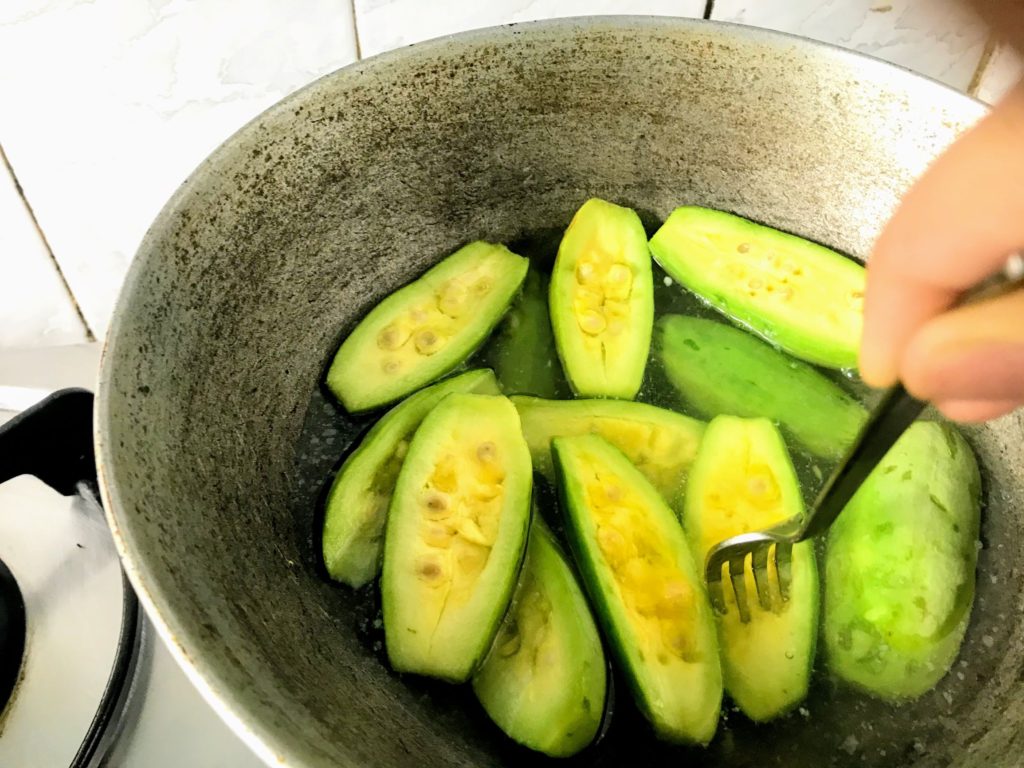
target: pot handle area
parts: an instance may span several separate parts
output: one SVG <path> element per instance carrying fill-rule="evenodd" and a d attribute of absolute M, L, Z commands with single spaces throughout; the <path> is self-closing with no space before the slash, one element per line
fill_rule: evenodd
<path fill-rule="evenodd" d="M 0 427 L 0 484 L 23 474 L 33 475 L 61 494 L 67 496 L 75 495 L 83 482 L 95 496 L 96 490 L 96 473 L 92 437 L 92 415 L 94 395 L 85 389 L 63 389 L 52 394 L 14 417 Z"/>
<path fill-rule="evenodd" d="M 93 393 L 75 388 L 57 391 L 0 426 L 0 484 L 23 474 L 33 475 L 64 496 L 82 494 L 99 503 L 93 443 Z M 102 762 L 101 744 L 109 748 L 121 722 L 140 644 L 139 604 L 133 589 L 122 570 L 122 621 L 113 665 L 95 715 L 69 768 L 87 768 Z M 0 712 L 4 708 L 17 682 L 24 652 L 25 636 L 24 602 L 14 576 L 0 560 Z"/>

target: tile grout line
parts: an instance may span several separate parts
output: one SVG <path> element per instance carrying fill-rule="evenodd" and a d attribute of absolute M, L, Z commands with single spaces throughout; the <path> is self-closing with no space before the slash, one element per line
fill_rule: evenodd
<path fill-rule="evenodd" d="M 702 17 L 704 20 L 708 20 L 712 19 L 714 8 L 715 0 L 706 0 L 704 12 Z"/>
<path fill-rule="evenodd" d="M 95 342 L 96 338 L 79 304 L 43 230 L 33 209 L 1 144 L 0 146 L 0 163 L 6 170 L 15 186 L 16 191 L 37 232 L 54 267 L 78 318 L 85 332 L 87 342 Z"/>
<path fill-rule="evenodd" d="M 989 35 L 986 40 L 981 56 L 965 92 L 971 97 L 976 98 L 986 71 L 993 58 L 997 45 L 996 39 L 994 35 Z"/>
<path fill-rule="evenodd" d="M 353 27 L 353 33 L 355 45 L 355 49 L 357 61 L 361 61 L 363 57 L 362 54 L 356 6 L 356 0 L 348 0 L 351 12 L 351 16 Z"/>

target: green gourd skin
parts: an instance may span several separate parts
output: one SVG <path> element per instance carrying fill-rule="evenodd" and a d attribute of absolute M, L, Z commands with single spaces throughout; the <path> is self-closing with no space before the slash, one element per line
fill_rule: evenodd
<path fill-rule="evenodd" d="M 524 565 L 516 595 L 482 667 L 473 678 L 473 691 L 491 718 L 509 737 L 523 745 L 553 757 L 569 757 L 592 743 L 599 729 L 605 706 L 607 668 L 600 637 L 585 597 L 566 558 L 554 538 L 535 511 Z"/>
<path fill-rule="evenodd" d="M 746 417 L 766 417 L 780 424 L 786 434 L 812 454 L 829 459 L 839 459 L 854 441 L 867 416 L 865 408 L 838 385 L 807 364 L 793 359 L 749 333 L 737 328 L 707 319 L 678 315 L 665 315 L 656 324 L 655 346 L 668 380 L 687 404 L 708 417 L 724 414 Z"/>
<path fill-rule="evenodd" d="M 829 667 L 838 677 L 880 698 L 892 700 L 914 699 L 934 687 L 954 662 L 968 624 L 974 597 L 980 517 L 980 475 L 973 451 L 952 424 L 918 421 L 905 432 L 857 492 L 829 531 L 825 562 L 825 604 L 824 635 Z"/>
<path fill-rule="evenodd" d="M 549 282 L 546 276 L 531 268 L 524 282 L 520 296 L 503 320 L 496 333 L 496 339 L 489 355 L 489 361 L 495 372 L 503 393 L 510 395 L 529 395 L 552 399 L 566 398 L 571 394 L 563 374 L 555 346 L 548 307 Z"/>

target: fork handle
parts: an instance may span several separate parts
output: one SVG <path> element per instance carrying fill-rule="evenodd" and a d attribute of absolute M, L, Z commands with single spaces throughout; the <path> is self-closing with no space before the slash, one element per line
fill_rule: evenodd
<path fill-rule="evenodd" d="M 856 491 L 906 429 L 913 423 L 928 403 L 912 397 L 898 382 L 887 391 L 862 428 L 863 438 L 856 441 L 851 452 L 830 477 L 819 493 L 814 514 L 809 517 L 801 539 L 815 537 L 827 530 L 845 507 Z"/>
<path fill-rule="evenodd" d="M 860 432 L 851 451 L 839 465 L 822 488 L 817 498 L 813 513 L 806 521 L 800 539 L 815 537 L 827 530 L 863 482 L 901 435 L 920 414 L 928 404 L 911 396 L 898 382 L 887 390 Z M 1008 259 L 1003 270 L 980 282 L 959 296 L 953 307 L 961 307 L 996 298 L 1024 287 L 1024 258 L 1019 252 Z"/>

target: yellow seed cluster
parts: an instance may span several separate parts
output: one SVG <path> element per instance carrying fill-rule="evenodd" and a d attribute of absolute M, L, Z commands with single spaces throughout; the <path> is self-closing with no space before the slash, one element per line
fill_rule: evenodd
<path fill-rule="evenodd" d="M 477 442 L 454 443 L 438 453 L 441 457 L 435 465 L 419 499 L 421 547 L 414 566 L 419 582 L 429 588 L 450 590 L 449 598 L 467 597 L 486 564 L 498 532 L 505 475 L 499 450 L 494 442 L 485 440 Z"/>
<path fill-rule="evenodd" d="M 704 503 L 710 512 L 703 527 L 703 537 L 708 546 L 730 536 L 761 529 L 780 522 L 785 516 L 781 509 L 782 495 L 778 480 L 770 466 L 753 459 L 721 466 L 717 475 L 707 484 L 709 489 L 704 498 Z"/>
<path fill-rule="evenodd" d="M 388 375 L 398 375 L 413 362 L 422 357 L 432 355 L 443 349 L 453 336 L 460 332 L 468 323 L 474 303 L 486 296 L 493 289 L 493 281 L 482 269 L 450 280 L 439 287 L 434 294 L 395 319 L 379 331 L 377 337 L 377 346 L 384 354 L 381 358 L 381 370 Z"/>
<path fill-rule="evenodd" d="M 644 639 L 644 650 L 664 665 L 677 660 L 692 662 L 700 660 L 693 629 L 696 608 L 696 595 L 658 531 L 651 523 L 642 498 L 630 492 L 618 478 L 608 474 L 596 472 L 586 487 L 587 500 L 597 525 L 597 544 L 615 579 L 619 593 L 640 636 Z"/>
<path fill-rule="evenodd" d="M 633 273 L 629 266 L 595 245 L 586 250 L 576 264 L 573 303 L 573 308 L 579 328 L 588 336 L 595 337 L 603 335 L 617 336 L 627 328 L 629 316 L 629 301 L 633 284 Z"/>
<path fill-rule="evenodd" d="M 734 535 L 771 527 L 787 518 L 780 483 L 773 469 L 752 452 L 748 444 L 733 446 L 735 452 L 732 461 L 719 464 L 713 477 L 708 479 L 703 500 L 705 512 L 701 529 L 701 552 L 705 554 L 716 543 Z M 785 611 L 788 604 L 776 599 L 773 603 L 775 612 Z M 748 565 L 746 578 L 748 590 L 755 590 L 755 585 Z M 777 585 L 777 574 L 772 566 L 769 570 L 770 584 Z"/>
<path fill-rule="evenodd" d="M 597 424 L 596 431 L 618 447 L 656 487 L 663 495 L 671 496 L 681 490 L 681 484 L 687 469 L 693 460 L 697 445 L 695 440 L 689 441 L 681 439 L 678 431 L 661 426 L 657 423 L 621 418 L 601 418 Z"/>
<path fill-rule="evenodd" d="M 741 242 L 735 246 L 735 251 L 744 256 L 743 261 L 729 260 L 726 266 L 727 274 L 740 285 L 751 298 L 773 299 L 783 303 L 789 303 L 802 287 L 804 272 L 800 266 L 776 252 L 759 244 Z"/>

